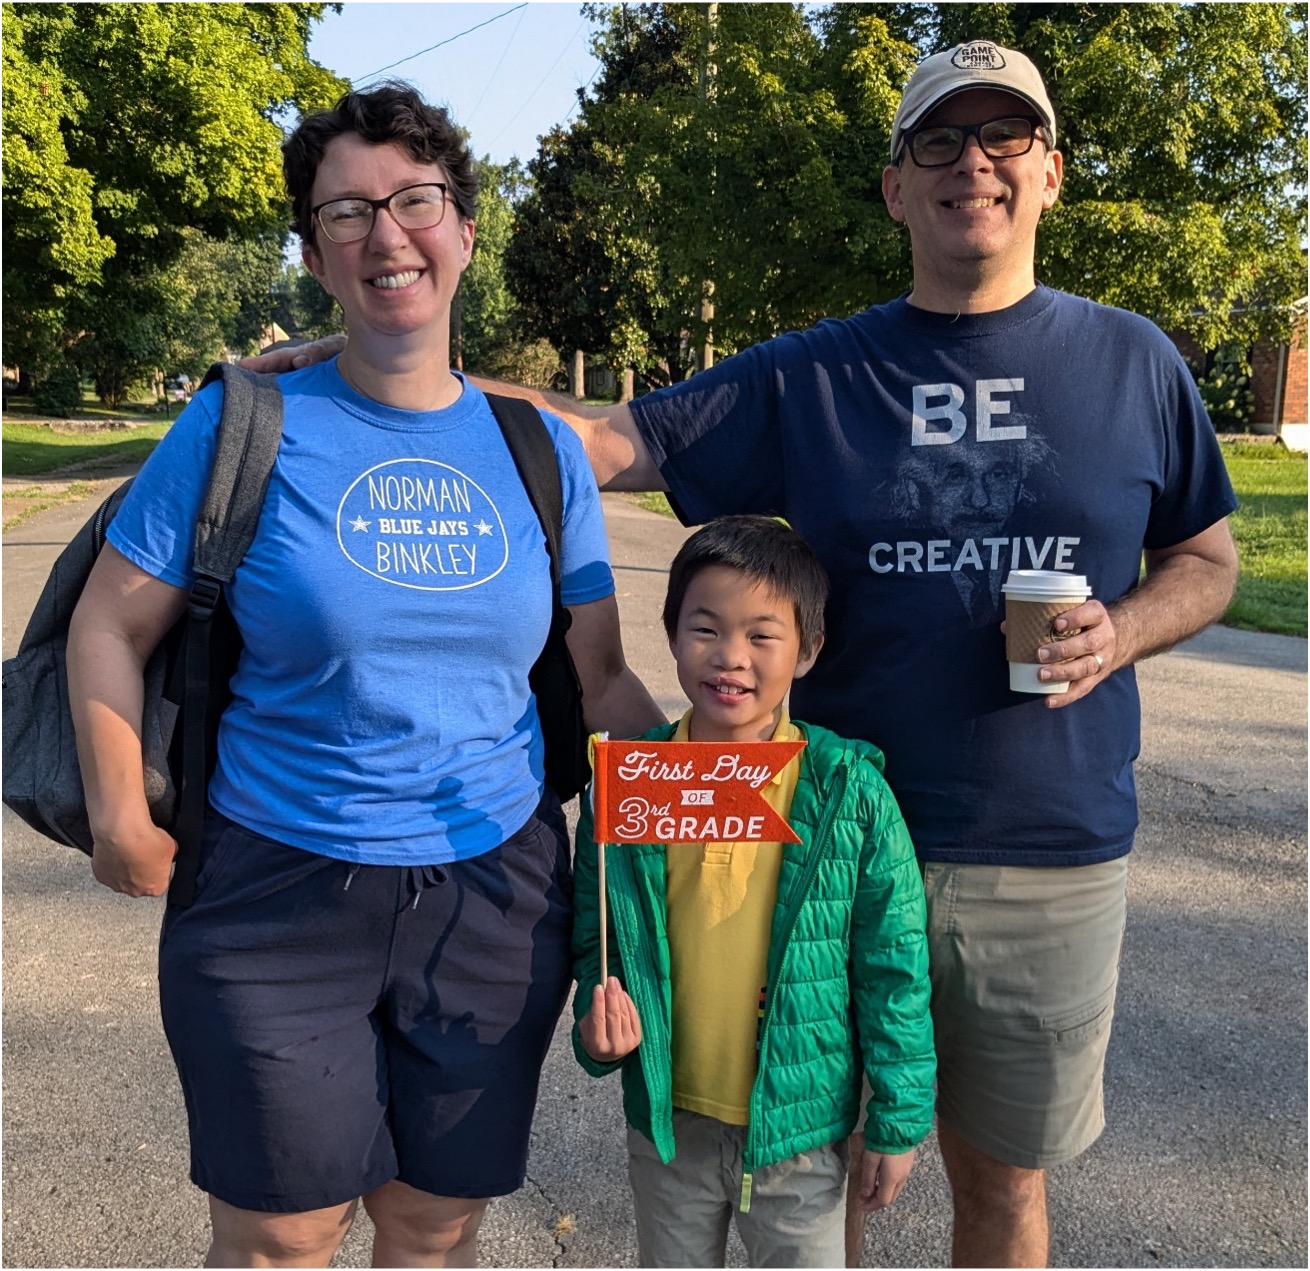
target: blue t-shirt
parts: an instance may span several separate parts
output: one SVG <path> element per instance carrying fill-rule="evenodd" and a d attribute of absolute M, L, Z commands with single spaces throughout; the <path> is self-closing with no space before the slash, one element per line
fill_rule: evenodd
<path fill-rule="evenodd" d="M 353 392 L 332 361 L 282 376 L 284 430 L 256 537 L 227 594 L 246 646 L 233 682 L 234 700 L 222 720 L 210 800 L 220 813 L 273 839 L 330 857 L 371 864 L 436 863 L 478 855 L 500 844 L 527 822 L 542 794 L 544 749 L 528 674 L 546 639 L 551 613 L 549 565 L 543 532 L 484 394 L 467 382 L 454 405 L 428 413 L 389 408 Z M 222 393 L 218 384 L 199 394 L 156 448 L 110 527 L 109 540 L 131 562 L 170 585 L 190 587 L 194 524 L 212 463 Z M 557 416 L 544 415 L 558 456 L 563 492 L 562 600 L 572 606 L 608 597 L 614 588 L 598 491 L 581 444 Z"/>
<path fill-rule="evenodd" d="M 793 690 L 793 714 L 884 749 L 887 774 L 923 860 L 1076 865 L 1111 859 L 1130 850 L 1137 819 L 1132 763 L 1139 750 L 1139 705 L 1134 672 L 1121 669 L 1072 707 L 1052 712 L 1043 698 L 1009 691 L 1000 586 L 1010 568 L 1059 569 L 1087 575 L 1095 596 L 1109 604 L 1137 585 L 1142 549 L 1171 547 L 1223 519 L 1236 505 L 1216 439 L 1185 363 L 1159 328 L 1137 316 L 1040 287 L 1015 306 L 989 314 L 950 316 L 918 310 L 903 299 L 755 346 L 676 386 L 635 401 L 636 424 L 689 522 L 744 512 L 783 515 L 815 547 L 831 576 L 826 645 L 815 668 Z"/>

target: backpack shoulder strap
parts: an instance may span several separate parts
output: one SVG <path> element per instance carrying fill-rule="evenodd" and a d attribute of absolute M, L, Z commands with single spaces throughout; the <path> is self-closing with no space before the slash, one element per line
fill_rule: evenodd
<path fill-rule="evenodd" d="M 223 583 L 229 582 L 254 538 L 281 437 L 283 412 L 282 395 L 275 378 L 226 363 L 214 363 L 204 378 L 201 388 L 221 378 L 223 389 L 222 413 L 213 467 L 195 532 L 195 571 Z"/>
<path fill-rule="evenodd" d="M 536 407 L 524 399 L 487 393 L 486 397 L 503 435 L 544 532 L 551 563 L 552 584 L 557 598 L 560 589 L 563 497 L 558 461 L 550 435 Z"/>
<path fill-rule="evenodd" d="M 191 588 L 181 654 L 182 694 L 182 760 L 174 834 L 180 845 L 169 890 L 169 904 L 183 907 L 191 903 L 198 869 L 210 763 L 209 723 L 214 686 L 211 682 L 211 643 L 219 601 L 255 536 L 282 433 L 282 396 L 275 377 L 253 373 L 231 364 L 215 363 L 206 375 L 201 387 L 221 378 L 223 399 L 214 461 L 195 531 L 193 563 L 196 575 Z"/>

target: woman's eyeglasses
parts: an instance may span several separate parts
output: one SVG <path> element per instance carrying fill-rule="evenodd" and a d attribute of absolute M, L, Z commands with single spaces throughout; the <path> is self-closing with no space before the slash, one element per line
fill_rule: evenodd
<path fill-rule="evenodd" d="M 342 244 L 361 240 L 371 233 L 378 210 L 385 208 L 400 227 L 411 230 L 432 228 L 439 224 L 444 216 L 448 187 L 445 183 L 433 182 L 405 187 L 384 198 L 374 200 L 358 197 L 336 199 L 325 202 L 310 209 L 325 236 L 334 243 Z"/>

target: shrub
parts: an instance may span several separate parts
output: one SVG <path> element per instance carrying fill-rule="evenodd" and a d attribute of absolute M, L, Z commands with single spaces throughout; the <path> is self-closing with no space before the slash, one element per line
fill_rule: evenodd
<path fill-rule="evenodd" d="M 1238 353 L 1222 349 L 1217 355 L 1210 371 L 1197 378 L 1198 388 L 1209 415 L 1218 432 L 1243 432 L 1249 430 L 1255 409 L 1255 398 L 1251 383 L 1250 368 Z"/>
<path fill-rule="evenodd" d="M 540 339 L 528 342 L 507 341 L 490 350 L 477 367 L 467 367 L 472 371 L 528 387 L 547 389 L 557 386 L 564 370 L 560 357 L 547 340 Z"/>
<path fill-rule="evenodd" d="M 36 384 L 33 394 L 34 405 L 38 412 L 60 418 L 70 418 L 80 406 L 82 401 L 81 379 L 77 370 L 68 360 L 63 360 L 46 376 Z"/>

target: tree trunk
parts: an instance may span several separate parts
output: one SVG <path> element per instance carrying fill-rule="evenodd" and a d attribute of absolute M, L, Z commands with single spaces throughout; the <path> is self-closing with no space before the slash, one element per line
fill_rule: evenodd
<path fill-rule="evenodd" d="M 628 403 L 633 399 L 635 388 L 635 374 L 633 366 L 626 366 L 623 371 L 619 403 Z"/>
<path fill-rule="evenodd" d="M 581 399 L 586 396 L 585 385 L 585 356 L 583 350 L 579 349 L 574 352 L 570 376 L 570 393 L 576 399 Z"/>

